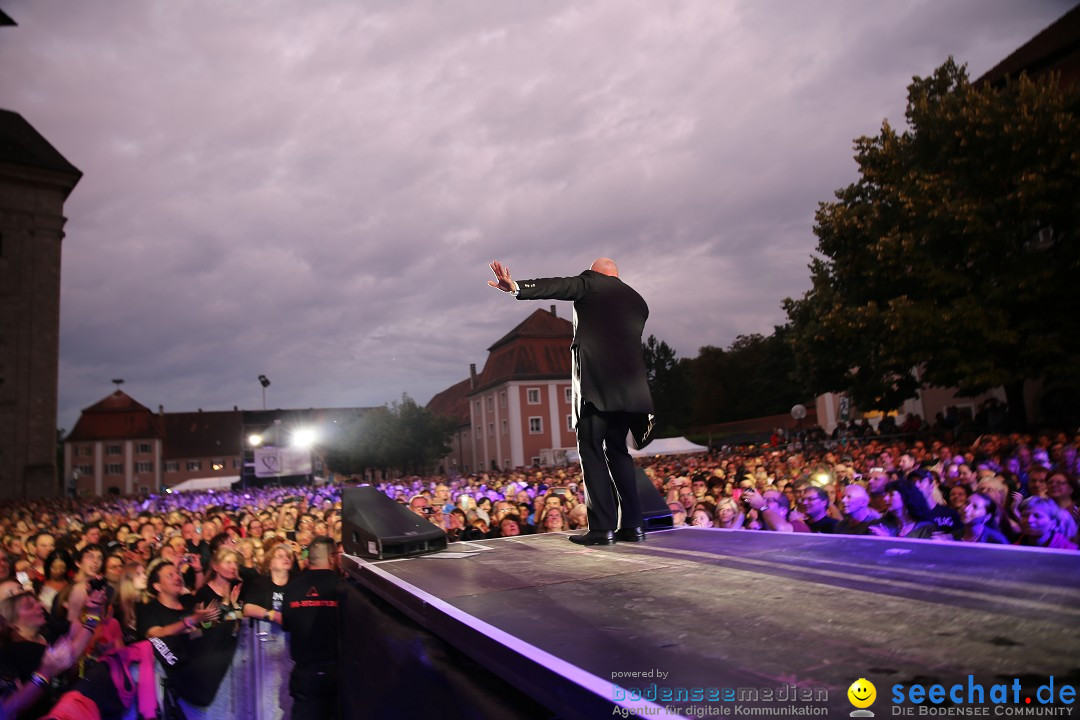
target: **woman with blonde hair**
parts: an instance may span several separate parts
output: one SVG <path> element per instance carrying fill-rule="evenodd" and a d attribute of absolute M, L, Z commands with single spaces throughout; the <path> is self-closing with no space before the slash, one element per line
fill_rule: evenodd
<path fill-rule="evenodd" d="M 116 609 L 116 619 L 120 623 L 123 634 L 125 644 L 130 644 L 138 640 L 137 623 L 137 607 L 147 601 L 147 574 L 146 567 L 140 562 L 134 561 L 126 564 L 122 570 L 118 593 L 115 601 Z"/>
<path fill-rule="evenodd" d="M 196 603 L 219 607 L 220 613 L 217 622 L 202 624 L 202 633 L 198 647 L 199 681 L 188 697 L 194 706 L 183 706 L 187 720 L 233 717 L 237 715 L 244 686 L 242 673 L 234 672 L 233 660 L 239 643 L 239 632 L 242 616 L 239 598 L 242 585 L 239 576 L 241 558 L 233 545 L 225 543 L 217 548 L 212 557 L 206 583 L 195 592 Z"/>
<path fill-rule="evenodd" d="M 715 512 L 715 527 L 729 529 L 738 529 L 743 527 L 745 516 L 739 504 L 733 498 L 722 498 L 717 504 Z"/>
<path fill-rule="evenodd" d="M 292 702 L 288 680 L 292 665 L 289 654 L 285 633 L 281 627 L 285 588 L 289 581 L 294 567 L 294 553 L 289 543 L 279 542 L 269 543 L 261 573 L 244 590 L 243 616 L 258 619 L 260 638 L 263 642 L 262 649 L 265 670 L 262 676 L 262 692 L 277 701 L 269 704 L 275 719 L 291 715 Z"/>
<path fill-rule="evenodd" d="M 542 533 L 561 532 L 567 530 L 567 524 L 563 509 L 557 505 L 550 507 L 545 507 L 541 518 L 537 524 L 537 533 Z"/>

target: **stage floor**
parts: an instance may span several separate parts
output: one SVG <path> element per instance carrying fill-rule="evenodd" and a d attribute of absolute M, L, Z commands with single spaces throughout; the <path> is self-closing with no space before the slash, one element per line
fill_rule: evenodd
<path fill-rule="evenodd" d="M 1056 682 L 1080 686 L 1080 554 L 875 538 L 680 528 L 650 533 L 646 543 L 584 549 L 568 542 L 564 534 L 537 535 L 453 545 L 447 553 L 353 566 L 354 577 L 435 631 L 564 717 L 610 716 L 621 707 L 637 708 L 640 716 L 737 714 L 736 705 L 784 712 L 792 684 L 814 697 L 794 704 L 819 709 L 818 716 L 847 716 L 853 709 L 846 692 L 855 679 L 866 678 L 877 686 L 876 716 L 889 716 L 893 685 L 966 683 L 969 674 L 986 687 L 1016 679 L 1031 693 L 1052 674 Z M 657 691 L 746 689 L 740 702 L 704 697 L 699 701 L 615 704 L 621 695 L 634 699 L 633 688 L 648 692 Z M 459 558 L 454 551 L 477 545 L 486 549 Z M 499 648 L 478 640 L 482 636 L 498 640 Z"/>

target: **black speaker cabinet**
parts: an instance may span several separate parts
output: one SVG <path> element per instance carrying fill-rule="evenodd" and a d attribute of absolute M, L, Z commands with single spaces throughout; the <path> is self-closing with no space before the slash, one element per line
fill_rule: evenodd
<path fill-rule="evenodd" d="M 436 552 L 447 548 L 447 537 L 444 531 L 427 520 L 419 516 L 374 487 L 343 488 L 342 505 L 342 539 L 345 552 L 361 557 L 376 559 L 394 559 Z"/>
<path fill-rule="evenodd" d="M 642 511 L 643 530 L 647 531 L 673 527 L 673 517 L 664 497 L 660 495 L 642 468 L 635 467 L 635 473 L 640 504 Z"/>

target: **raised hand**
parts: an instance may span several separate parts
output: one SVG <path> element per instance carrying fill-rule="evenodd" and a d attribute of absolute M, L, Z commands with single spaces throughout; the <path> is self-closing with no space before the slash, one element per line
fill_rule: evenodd
<path fill-rule="evenodd" d="M 512 279 L 509 269 L 498 261 L 496 260 L 488 264 L 498 281 L 488 281 L 488 285 L 503 292 L 509 293 L 517 290 L 517 285 Z"/>

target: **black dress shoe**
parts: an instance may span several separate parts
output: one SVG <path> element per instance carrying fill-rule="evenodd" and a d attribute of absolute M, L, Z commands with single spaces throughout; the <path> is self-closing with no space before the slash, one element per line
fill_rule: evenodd
<path fill-rule="evenodd" d="M 583 534 L 569 537 L 570 541 L 576 544 L 588 546 L 599 545 L 613 545 L 615 542 L 615 533 L 611 531 L 589 531 Z"/>
<path fill-rule="evenodd" d="M 642 527 L 634 527 L 632 528 L 624 528 L 615 532 L 615 539 L 621 542 L 645 542 L 645 534 Z"/>

